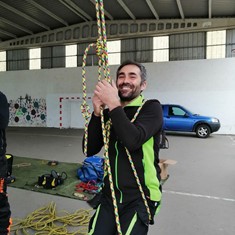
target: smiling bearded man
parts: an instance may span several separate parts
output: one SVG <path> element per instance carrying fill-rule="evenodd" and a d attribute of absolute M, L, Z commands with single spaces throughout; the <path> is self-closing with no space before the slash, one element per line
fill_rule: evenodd
<path fill-rule="evenodd" d="M 101 107 L 104 108 L 104 120 L 106 125 L 109 119 L 111 122 L 109 139 L 108 154 L 110 165 L 114 191 L 112 193 L 109 178 L 107 172 L 104 177 L 104 185 L 102 191 L 102 197 L 94 215 L 90 220 L 89 229 L 89 234 L 100 235 L 115 235 L 117 232 L 112 195 L 114 193 L 116 198 L 121 230 L 123 234 L 144 235 L 148 233 L 149 224 L 153 224 L 155 211 L 160 204 L 161 198 L 160 169 L 158 165 L 159 161 L 158 157 L 160 136 L 163 122 L 162 109 L 159 101 L 155 100 L 144 101 L 142 91 L 146 89 L 147 84 L 146 77 L 146 70 L 143 65 L 132 61 L 126 61 L 117 69 L 116 82 L 109 83 L 106 79 L 97 83 L 92 100 L 94 111 L 88 126 L 87 153 L 87 157 L 94 155 L 99 153 L 104 144 L 102 132 L 101 115 Z M 129 159 L 128 154 L 130 154 L 143 191 L 142 195 Z"/>

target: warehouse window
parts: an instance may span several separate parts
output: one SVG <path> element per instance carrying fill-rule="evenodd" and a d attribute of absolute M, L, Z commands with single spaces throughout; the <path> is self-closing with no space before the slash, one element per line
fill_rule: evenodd
<path fill-rule="evenodd" d="M 65 54 L 66 58 L 65 65 L 67 67 L 77 67 L 77 45 L 75 44 L 73 45 L 67 45 L 65 48 Z"/>
<path fill-rule="evenodd" d="M 6 71 L 6 51 L 1 51 L 0 54 L 0 71 Z"/>
<path fill-rule="evenodd" d="M 29 69 L 32 70 L 37 69 L 41 69 L 41 48 L 35 48 L 33 49 L 29 49 Z"/>
<path fill-rule="evenodd" d="M 109 64 L 111 65 L 120 64 L 121 58 L 120 50 L 121 46 L 121 41 L 119 40 L 115 41 L 108 41 L 107 44 L 108 56 Z"/>
<path fill-rule="evenodd" d="M 160 62 L 169 61 L 169 36 L 162 36 L 160 37 L 154 37 L 153 40 L 153 62 Z"/>
<path fill-rule="evenodd" d="M 225 58 L 226 42 L 226 30 L 221 30 L 223 31 L 215 31 L 207 32 L 207 59 L 224 58 Z"/>

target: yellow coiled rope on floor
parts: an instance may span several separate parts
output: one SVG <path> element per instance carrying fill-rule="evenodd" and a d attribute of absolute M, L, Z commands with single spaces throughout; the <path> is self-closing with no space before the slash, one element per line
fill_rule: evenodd
<path fill-rule="evenodd" d="M 13 219 L 13 224 L 11 227 L 11 234 L 20 235 L 22 234 L 27 235 L 35 234 L 33 235 L 83 235 L 87 234 L 89 221 L 91 216 L 90 213 L 91 210 L 81 209 L 77 210 L 73 213 L 69 213 L 65 211 L 56 211 L 56 205 L 53 201 L 50 204 L 44 207 L 38 209 L 33 212 L 23 219 Z"/>

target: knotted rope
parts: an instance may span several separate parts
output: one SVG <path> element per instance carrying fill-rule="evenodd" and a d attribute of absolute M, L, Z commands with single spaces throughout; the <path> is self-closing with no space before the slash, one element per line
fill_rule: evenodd
<path fill-rule="evenodd" d="M 140 192 L 143 200 L 149 217 L 149 221 L 151 221 L 152 218 L 151 217 L 150 209 L 149 208 L 146 197 L 145 195 L 141 184 L 136 170 L 131 156 L 127 148 L 125 148 L 126 150 L 127 155 L 132 169 Z M 139 113 L 145 102 L 142 103 L 142 104 L 137 110 L 132 120 L 130 121 L 133 123 L 137 117 Z"/>
<path fill-rule="evenodd" d="M 96 52 L 99 59 L 98 62 L 98 80 L 101 81 L 101 72 L 103 67 L 104 78 L 109 82 L 111 82 L 109 65 L 108 63 L 107 40 L 105 22 L 103 0 L 96 0 L 96 12 L 98 32 L 98 36 L 97 43 L 93 43 L 88 46 L 85 51 L 83 57 L 82 72 L 83 94 L 83 102 L 81 106 L 82 113 L 85 119 L 84 138 L 84 154 L 87 155 L 87 147 L 88 131 L 88 127 L 89 121 L 91 114 L 89 110 L 89 106 L 87 105 L 86 84 L 86 73 L 85 68 L 86 64 L 86 60 L 89 49 L 96 46 Z M 104 120 L 103 110 L 101 108 L 101 115 L 102 131 L 104 143 L 105 170 L 108 174 L 109 180 L 114 209 L 115 219 L 116 221 L 118 234 L 122 234 L 121 229 L 119 217 L 117 204 L 112 176 L 110 164 L 108 154 L 108 144 L 110 129 L 110 125 L 109 121 L 106 126 Z"/>
<path fill-rule="evenodd" d="M 29 235 L 33 233 L 35 235 L 76 235 L 78 234 L 83 235 L 87 235 L 87 227 L 89 223 L 90 217 L 90 210 L 81 209 L 76 211 L 73 213 L 69 213 L 66 211 L 56 211 L 56 205 L 53 201 L 49 205 L 45 206 L 34 211 L 28 215 L 23 219 L 13 219 L 13 224 L 11 227 L 11 231 L 18 235 L 21 234 Z"/>
<path fill-rule="evenodd" d="M 107 40 L 105 22 L 103 0 L 96 0 L 96 12 L 98 32 L 98 38 L 96 44 L 94 43 L 90 44 L 85 50 L 83 57 L 82 72 L 83 96 L 83 102 L 81 106 L 81 110 L 84 118 L 85 118 L 84 137 L 84 154 L 87 155 L 88 128 L 89 121 L 91 114 L 89 108 L 87 104 L 86 85 L 86 73 L 85 69 L 86 65 L 86 60 L 88 52 L 91 47 L 96 47 L 96 53 L 99 59 L 98 62 L 98 81 L 102 80 L 101 79 L 101 72 L 103 68 L 104 78 L 109 82 L 111 82 L 109 65 L 108 63 L 108 59 Z M 105 171 L 107 172 L 110 185 L 111 194 L 114 208 L 114 211 L 117 229 L 118 234 L 122 235 L 121 227 L 120 222 L 117 203 L 115 193 L 113 180 L 108 153 L 109 144 L 109 140 L 111 125 L 111 120 L 109 120 L 105 123 L 103 112 L 103 109 L 101 109 L 101 118 L 102 132 L 104 144 Z M 147 201 L 141 185 L 133 162 L 130 154 L 128 150 L 126 150 L 131 167 L 134 173 L 135 178 L 143 199 L 149 216 L 149 220 L 151 220 L 151 216 Z M 134 122 L 139 113 L 139 112 L 143 105 L 138 108 L 136 113 L 131 121 Z"/>

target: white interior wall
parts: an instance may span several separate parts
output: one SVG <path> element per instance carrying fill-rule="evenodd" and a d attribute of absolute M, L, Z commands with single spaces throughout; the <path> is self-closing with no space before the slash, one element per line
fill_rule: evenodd
<path fill-rule="evenodd" d="M 150 78 L 149 80 L 147 97 L 152 97 L 157 96 L 162 103 L 171 103 L 180 104 L 186 107 L 193 112 L 205 115 L 214 116 L 219 118 L 221 122 L 221 128 L 218 133 L 223 134 L 235 134 L 235 105 L 233 101 L 235 98 L 235 81 L 234 77 L 235 71 L 235 58 L 226 58 L 228 59 L 200 60 L 152 64 L 148 65 L 148 69 Z"/>
<path fill-rule="evenodd" d="M 145 64 L 148 72 L 148 87 L 144 93 L 146 98 L 157 98 L 163 103 L 171 103 L 180 104 L 199 114 L 214 116 L 219 118 L 221 122 L 221 128 L 218 133 L 223 134 L 235 134 L 235 104 L 232 103 L 235 98 L 235 81 L 234 77 L 235 71 L 235 58 L 228 58 L 226 59 L 201 60 L 149 63 Z M 80 99 L 70 100 L 63 99 L 62 104 L 62 113 L 63 127 L 83 128 L 84 120 L 80 112 L 80 108 L 82 93 L 82 72 L 81 68 L 59 68 L 57 69 L 34 70 L 28 71 L 12 71 L 0 73 L 0 88 L 7 96 L 9 100 L 17 100 L 20 96 L 24 97 L 27 94 L 36 99 L 46 99 L 46 105 L 47 113 L 46 126 L 51 127 L 60 127 L 60 97 L 80 97 Z M 87 67 L 86 71 L 87 91 L 89 97 L 91 95 L 98 77 L 98 71 L 97 67 Z M 110 66 L 111 74 L 114 79 L 117 66 Z M 91 107 L 91 102 L 89 99 L 88 103 Z"/>

